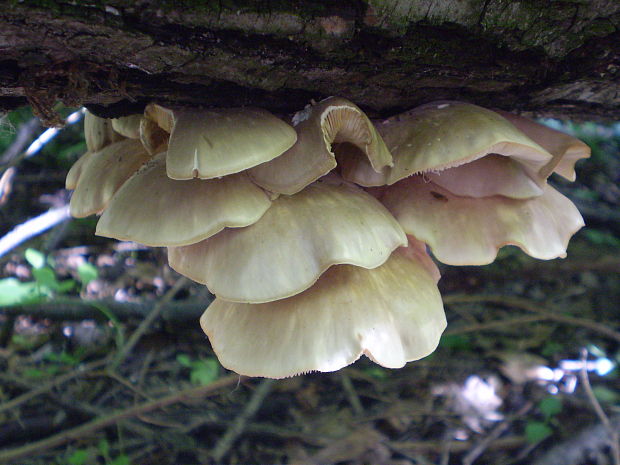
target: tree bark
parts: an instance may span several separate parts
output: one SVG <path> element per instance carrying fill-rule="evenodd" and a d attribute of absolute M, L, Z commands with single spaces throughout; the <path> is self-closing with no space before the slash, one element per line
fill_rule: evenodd
<path fill-rule="evenodd" d="M 251 0 L 107 1 L 13 0 L 0 3 L 0 110 L 7 110 L 30 102 L 49 124 L 54 122 L 53 104 L 59 100 L 70 106 L 86 105 L 101 116 L 115 117 L 141 109 L 147 101 L 179 105 L 232 106 L 255 105 L 280 113 L 296 112 L 311 100 L 333 95 L 349 98 L 374 116 L 385 116 L 437 99 L 461 99 L 486 106 L 541 115 L 587 119 L 616 119 L 620 117 L 620 3 L 615 0 L 363 0 L 315 1 Z"/>

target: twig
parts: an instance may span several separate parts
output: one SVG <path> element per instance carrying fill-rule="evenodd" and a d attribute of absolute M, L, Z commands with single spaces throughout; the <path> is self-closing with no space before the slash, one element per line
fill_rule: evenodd
<path fill-rule="evenodd" d="M 186 277 L 181 277 L 166 293 L 155 305 L 152 310 L 133 333 L 125 344 L 115 357 L 110 366 L 110 370 L 115 370 L 125 359 L 131 352 L 134 347 L 156 319 L 160 316 L 165 304 L 172 300 L 179 290 L 181 290 L 189 281 Z"/>
<path fill-rule="evenodd" d="M 117 411 L 107 416 L 91 421 L 72 429 L 64 431 L 52 436 L 17 448 L 0 450 L 0 463 L 13 463 L 17 460 L 66 443 L 72 440 L 79 439 L 98 430 L 105 428 L 119 421 L 137 416 L 147 412 L 163 408 L 172 404 L 185 401 L 212 394 L 218 390 L 237 383 L 239 379 L 239 375 L 231 375 L 206 386 L 201 386 L 183 390 L 157 400 L 136 405 L 127 409 Z"/>
<path fill-rule="evenodd" d="M 143 318 L 147 316 L 152 308 L 154 302 L 146 300 L 141 302 L 122 302 L 111 299 L 90 300 L 84 300 L 80 298 L 64 296 L 56 296 L 53 300 L 49 301 L 2 308 L 1 312 L 5 315 L 20 315 L 25 314 L 36 317 L 57 321 L 80 321 L 86 319 L 92 319 L 100 321 L 107 321 L 106 317 L 98 308 L 105 307 L 121 321 L 125 321 L 132 318 Z M 162 305 L 162 318 L 167 321 L 181 322 L 196 321 L 204 311 L 209 304 L 209 300 L 197 300 L 190 300 L 169 302 Z"/>
<path fill-rule="evenodd" d="M 585 392 L 588 399 L 609 436 L 609 441 L 614 465 L 620 465 L 620 435 L 616 429 L 612 425 L 608 417 L 603 410 L 592 390 L 587 371 L 587 363 L 588 353 L 586 349 L 582 349 L 581 354 L 581 358 L 582 364 L 580 372 L 580 378 Z"/>
<path fill-rule="evenodd" d="M 250 400 L 241 413 L 237 416 L 233 422 L 216 444 L 211 454 L 212 458 L 216 463 L 220 463 L 222 459 L 228 452 L 236 440 L 243 432 L 247 423 L 256 413 L 271 390 L 275 381 L 272 379 L 263 379 L 260 383 L 253 394 Z"/>
<path fill-rule="evenodd" d="M 351 380 L 347 373 L 342 370 L 339 374 L 340 380 L 345 392 L 347 399 L 351 405 L 355 414 L 358 415 L 363 415 L 364 411 L 363 407 Z"/>
<path fill-rule="evenodd" d="M 0 413 L 17 407 L 31 399 L 50 391 L 64 383 L 71 380 L 82 376 L 90 371 L 96 369 L 105 364 L 107 360 L 103 359 L 84 365 L 78 366 L 75 370 L 60 376 L 58 376 L 49 382 L 42 385 L 7 402 L 0 404 Z M 0 373 L 0 378 L 7 376 Z"/>
<path fill-rule="evenodd" d="M 17 131 L 16 137 L 9 147 L 4 152 L 0 158 L 0 163 L 5 164 L 10 162 L 22 152 L 33 137 L 34 133 L 40 128 L 40 124 L 37 118 L 33 118 L 27 122 L 20 125 Z"/>
<path fill-rule="evenodd" d="M 450 295 L 443 298 L 445 305 L 464 303 L 490 303 L 517 308 L 539 314 L 546 319 L 574 326 L 586 328 L 606 336 L 620 342 L 620 332 L 616 331 L 608 326 L 591 320 L 564 315 L 545 308 L 543 304 L 524 299 L 506 296 L 490 295 Z"/>
<path fill-rule="evenodd" d="M 56 225 L 70 218 L 69 205 L 63 207 L 51 209 L 46 212 L 19 225 L 0 239 L 0 258 L 27 240 L 42 233 Z"/>
<path fill-rule="evenodd" d="M 507 430 L 514 421 L 524 415 L 533 407 L 532 403 L 528 402 L 513 415 L 500 423 L 472 448 L 466 453 L 462 460 L 462 465 L 472 465 L 489 447 L 496 440 Z"/>

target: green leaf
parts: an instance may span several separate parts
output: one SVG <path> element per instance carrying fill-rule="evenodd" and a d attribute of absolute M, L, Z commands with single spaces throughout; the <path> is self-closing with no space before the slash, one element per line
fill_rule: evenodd
<path fill-rule="evenodd" d="M 542 399 L 539 403 L 538 407 L 543 414 L 547 420 L 561 412 L 563 407 L 561 399 L 557 397 L 551 397 L 551 396 Z"/>
<path fill-rule="evenodd" d="M 218 379 L 219 373 L 219 363 L 213 358 L 210 358 L 193 362 L 192 363 L 192 369 L 190 373 L 190 381 L 192 384 L 203 385 L 207 385 Z"/>
<path fill-rule="evenodd" d="M 32 270 L 33 277 L 35 278 L 36 282 L 43 290 L 56 291 L 59 289 L 60 285 L 53 270 L 47 266 L 42 268 L 36 268 Z"/>
<path fill-rule="evenodd" d="M 60 282 L 58 287 L 57 292 L 63 294 L 68 292 L 72 290 L 75 286 L 75 281 L 71 279 L 67 279 Z"/>
<path fill-rule="evenodd" d="M 130 459 L 127 455 L 121 454 L 123 455 L 119 455 L 117 458 L 107 463 L 110 465 L 130 465 Z"/>
<path fill-rule="evenodd" d="M 534 444 L 539 442 L 550 436 L 554 431 L 546 424 L 542 422 L 532 421 L 526 424 L 525 432 L 526 440 L 530 443 Z"/>
<path fill-rule="evenodd" d="M 592 390 L 597 400 L 602 403 L 609 404 L 614 404 L 620 402 L 620 395 L 615 391 L 602 386 L 595 386 Z"/>
<path fill-rule="evenodd" d="M 89 451 L 85 449 L 78 449 L 70 455 L 67 459 L 68 465 L 81 465 L 85 464 L 89 460 L 91 455 Z"/>
<path fill-rule="evenodd" d="M 178 354 L 176 358 L 177 362 L 183 366 L 188 368 L 192 366 L 192 362 L 189 356 L 185 354 Z"/>
<path fill-rule="evenodd" d="M 24 256 L 26 260 L 34 269 L 41 268 L 45 265 L 45 255 L 37 250 L 29 248 L 25 252 Z"/>
<path fill-rule="evenodd" d="M 109 442 L 105 439 L 101 439 L 98 444 L 98 448 L 102 456 L 107 457 L 105 458 L 109 457 L 110 449 Z"/>
<path fill-rule="evenodd" d="M 86 262 L 79 265 L 77 269 L 78 276 L 83 285 L 85 286 L 89 283 L 94 280 L 98 278 L 98 272 L 97 268 L 93 265 L 87 262 Z"/>
<path fill-rule="evenodd" d="M 27 303 L 33 303 L 41 300 L 41 296 L 36 291 L 36 286 L 33 282 L 28 283 L 24 283 L 15 278 L 6 278 L 4 279 L 0 279 L 0 306 L 6 306 L 19 305 Z"/>

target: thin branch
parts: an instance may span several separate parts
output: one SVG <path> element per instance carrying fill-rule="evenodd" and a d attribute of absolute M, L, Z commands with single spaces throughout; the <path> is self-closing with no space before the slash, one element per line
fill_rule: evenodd
<path fill-rule="evenodd" d="M 263 379 L 260 383 L 253 394 L 250 400 L 246 405 L 242 412 L 238 415 L 230 426 L 216 444 L 211 454 L 212 457 L 216 463 L 220 463 L 222 459 L 228 452 L 236 440 L 243 432 L 249 420 L 255 415 L 274 385 L 275 380 L 271 379 Z"/>
<path fill-rule="evenodd" d="M 583 318 L 574 317 L 562 314 L 547 308 L 541 303 L 515 297 L 496 295 L 450 295 L 443 298 L 445 305 L 465 303 L 491 303 L 520 309 L 539 314 L 546 319 L 574 326 L 586 328 L 620 342 L 620 333 L 607 325 Z"/>
<path fill-rule="evenodd" d="M 620 435 L 608 418 L 597 399 L 591 387 L 587 370 L 587 363 L 588 353 L 586 349 L 582 349 L 581 358 L 582 364 L 580 372 L 580 378 L 587 397 L 593 408 L 608 434 L 614 465 L 620 465 Z"/>
<path fill-rule="evenodd" d="M 155 305 L 152 310 L 132 334 L 124 346 L 120 350 L 115 357 L 110 366 L 110 370 L 115 370 L 125 359 L 131 352 L 134 347 L 156 319 L 159 318 L 163 309 L 165 304 L 171 301 L 180 290 L 190 282 L 186 277 L 181 277 L 166 293 Z"/>
<path fill-rule="evenodd" d="M 0 258 L 27 240 L 44 232 L 58 224 L 71 218 L 68 204 L 62 207 L 51 209 L 46 212 L 19 225 L 0 239 Z"/>
<path fill-rule="evenodd" d="M 106 317 L 98 308 L 105 307 L 113 313 L 116 318 L 122 321 L 126 321 L 132 318 L 146 318 L 154 305 L 154 301 L 145 300 L 141 302 L 122 302 L 111 299 L 85 300 L 76 297 L 58 296 L 47 302 L 42 302 L 2 308 L 1 313 L 7 315 L 26 315 L 58 321 L 80 321 L 86 319 L 92 319 L 100 321 L 107 321 Z M 169 302 L 162 305 L 162 312 L 161 316 L 165 321 L 184 322 L 197 320 L 209 304 L 211 299 L 204 300 L 192 299 L 188 300 Z"/>
<path fill-rule="evenodd" d="M 192 400 L 212 394 L 223 388 L 236 384 L 239 380 L 239 375 L 231 375 L 206 386 L 195 387 L 180 391 L 157 400 L 139 404 L 129 408 L 117 411 L 107 416 L 96 419 L 74 428 L 59 433 L 42 440 L 27 444 L 16 448 L 0 450 L 0 463 L 15 463 L 16 460 L 36 454 L 46 450 L 66 443 L 72 440 L 76 440 L 121 421 L 130 418 L 180 402 Z"/>

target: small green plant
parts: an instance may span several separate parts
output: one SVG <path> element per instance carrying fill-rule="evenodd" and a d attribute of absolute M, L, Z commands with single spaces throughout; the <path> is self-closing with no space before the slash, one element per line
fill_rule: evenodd
<path fill-rule="evenodd" d="M 543 416 L 543 420 L 531 420 L 526 423 L 525 430 L 525 434 L 527 441 L 533 444 L 539 443 L 548 437 L 553 434 L 554 428 L 557 424 L 556 416 L 562 411 L 563 405 L 561 399 L 557 397 L 550 396 L 542 399 L 538 405 L 538 409 Z"/>
<path fill-rule="evenodd" d="M 207 385 L 215 381 L 219 376 L 219 363 L 215 358 L 211 357 L 205 358 L 206 359 L 192 360 L 187 354 L 180 354 L 176 357 L 178 363 L 185 367 L 190 369 L 190 383 L 198 385 Z"/>

